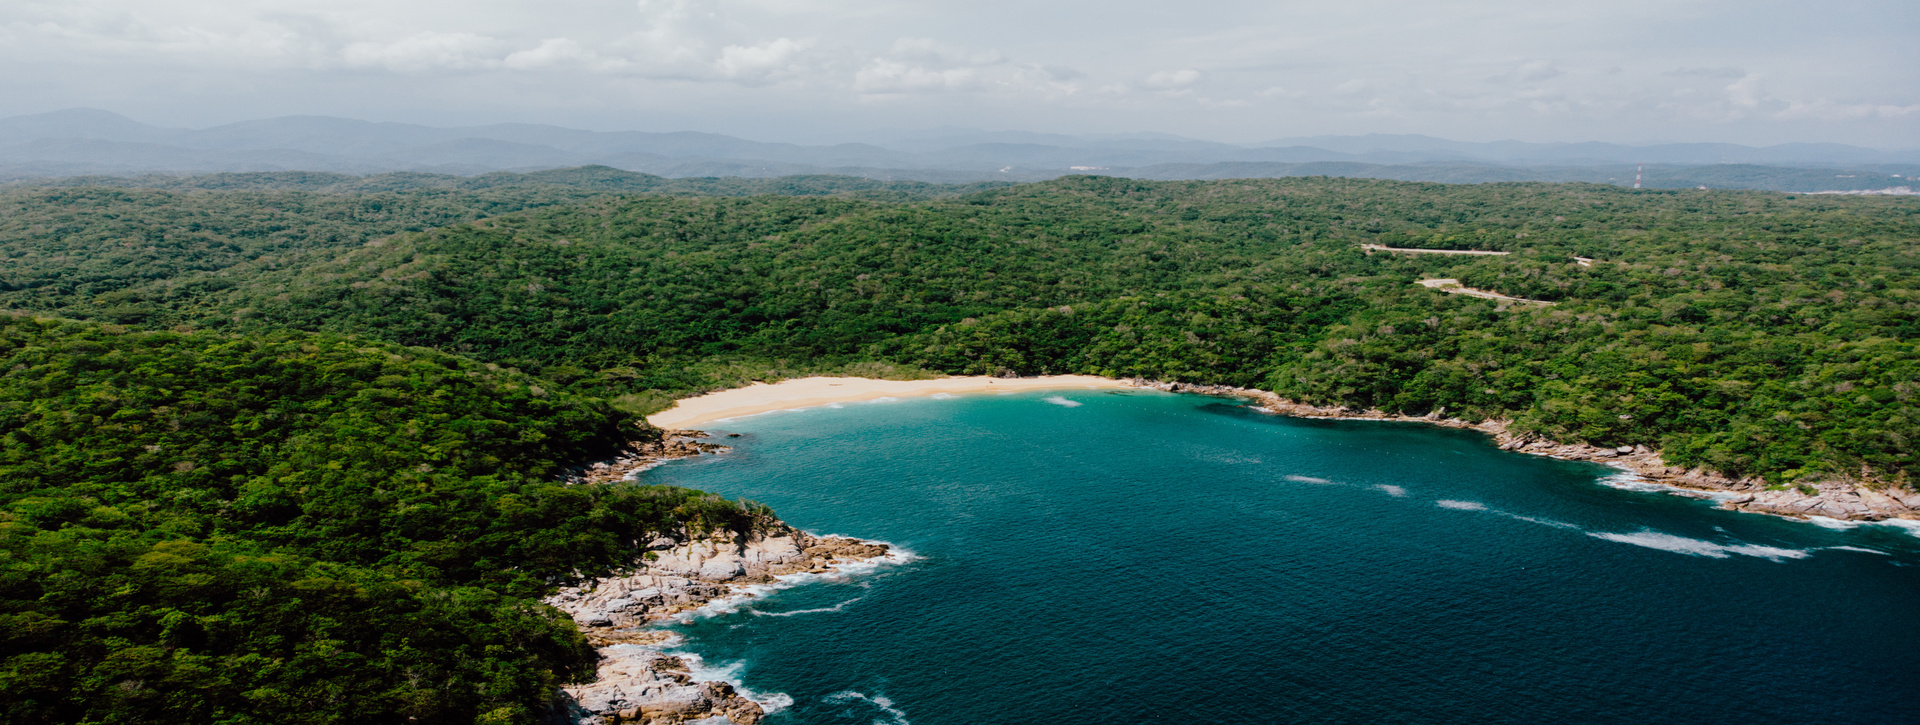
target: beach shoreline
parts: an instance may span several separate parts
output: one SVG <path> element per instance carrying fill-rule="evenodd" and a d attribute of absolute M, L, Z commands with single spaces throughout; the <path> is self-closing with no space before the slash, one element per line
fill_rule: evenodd
<path fill-rule="evenodd" d="M 1681 495 L 1712 496 L 1723 508 L 1802 519 L 1821 517 L 1845 521 L 1874 521 L 1888 519 L 1920 519 L 1920 493 L 1897 487 L 1881 489 L 1851 481 L 1820 482 L 1803 488 L 1771 486 L 1759 477 L 1731 478 L 1710 470 L 1672 466 L 1656 451 L 1643 446 L 1613 448 L 1560 442 L 1507 430 L 1507 420 L 1472 421 L 1435 414 L 1416 416 L 1297 403 L 1263 390 L 1227 386 L 1076 375 L 1022 378 L 973 376 L 904 381 L 843 377 L 809 377 L 747 386 L 680 400 L 674 407 L 648 417 L 650 423 L 661 428 L 682 429 L 731 418 L 774 411 L 897 397 L 1058 389 L 1134 389 L 1233 397 L 1252 401 L 1254 409 L 1277 415 L 1300 418 L 1408 422 L 1475 430 L 1491 436 L 1500 449 L 1566 460 L 1583 460 L 1609 465 Z"/>
<path fill-rule="evenodd" d="M 945 394 L 1016 392 L 1057 389 L 1121 389 L 1138 387 L 1126 381 L 1087 375 L 1059 375 L 1022 378 L 997 378 L 989 376 L 958 376 L 925 380 L 884 380 L 848 377 L 812 377 L 791 379 L 770 384 L 757 382 L 747 386 L 679 400 L 671 409 L 648 416 L 649 424 L 668 430 L 693 428 L 726 419 L 775 411 L 815 407 L 829 404 Z"/>
<path fill-rule="evenodd" d="M 1776 486 L 1759 477 L 1732 478 L 1710 469 L 1673 466 L 1664 460 L 1660 451 L 1642 446 L 1604 447 L 1584 443 L 1566 444 L 1536 435 L 1510 431 L 1506 420 L 1469 420 L 1445 417 L 1440 411 L 1420 416 L 1299 403 L 1263 390 L 1226 386 L 1139 380 L 1129 380 L 1130 386 L 1169 392 L 1241 398 L 1254 403 L 1252 409 L 1274 415 L 1303 419 L 1350 420 L 1414 423 L 1477 431 L 1490 436 L 1501 450 L 1566 460 L 1594 462 L 1612 467 L 1647 484 L 1665 488 L 1668 494 L 1713 499 L 1724 509 L 1806 520 L 1816 517 L 1841 521 L 1872 522 L 1891 520 L 1920 520 L 1920 492 L 1898 486 L 1872 487 L 1858 481 L 1824 481 L 1801 488 Z"/>

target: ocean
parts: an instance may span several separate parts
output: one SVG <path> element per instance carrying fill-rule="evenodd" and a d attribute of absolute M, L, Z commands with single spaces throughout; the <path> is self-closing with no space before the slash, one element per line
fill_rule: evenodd
<path fill-rule="evenodd" d="M 1152 391 L 1073 391 L 885 400 L 765 414 L 707 425 L 712 433 L 740 433 L 730 454 L 678 461 L 642 474 L 643 482 L 686 486 L 769 503 L 788 523 L 813 532 L 885 540 L 912 553 L 907 561 L 790 588 L 675 626 L 705 677 L 729 679 L 776 708 L 769 724 L 1194 723 L 1876 723 L 1920 721 L 1912 684 L 1920 668 L 1920 527 L 1807 523 L 1719 510 L 1710 502 L 1662 493 L 1604 466 L 1498 451 L 1482 434 L 1399 423 L 1302 420 L 1269 416 L 1224 399 Z"/>

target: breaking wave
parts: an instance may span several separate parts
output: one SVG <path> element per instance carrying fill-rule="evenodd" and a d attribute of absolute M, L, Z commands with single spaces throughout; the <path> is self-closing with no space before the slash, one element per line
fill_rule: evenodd
<path fill-rule="evenodd" d="M 1299 475 L 1287 475 L 1282 477 L 1286 480 L 1300 483 L 1321 484 L 1329 484 L 1333 482 L 1327 479 L 1315 477 Z"/>
<path fill-rule="evenodd" d="M 866 702 L 888 716 L 888 720 L 875 720 L 874 723 L 884 723 L 888 725 L 910 725 L 903 711 L 895 707 L 893 702 L 889 698 L 882 696 L 871 696 L 851 690 L 843 690 L 824 697 L 825 702 L 833 704 L 850 704 L 856 702 Z"/>
<path fill-rule="evenodd" d="M 790 695 L 781 692 L 761 693 L 745 686 L 740 677 L 747 664 L 742 660 L 729 662 L 718 666 L 710 665 L 698 654 L 676 649 L 668 653 L 680 658 L 688 665 L 690 675 L 695 682 L 722 681 L 727 682 L 742 696 L 760 705 L 767 716 L 791 707 L 795 701 Z"/>
<path fill-rule="evenodd" d="M 1049 403 L 1066 407 L 1078 407 L 1083 405 L 1083 403 L 1062 397 L 1064 396 L 1055 395 L 1043 398 L 1043 401 Z"/>
<path fill-rule="evenodd" d="M 1810 551 L 1748 544 L 1724 544 L 1646 530 L 1634 533 L 1587 532 L 1589 536 L 1606 540 L 1688 555 L 1724 559 L 1736 554 L 1765 559 L 1778 562 L 1787 559 L 1800 559 L 1810 556 Z"/>
<path fill-rule="evenodd" d="M 840 612 L 848 605 L 863 599 L 865 597 L 857 597 L 839 603 L 831 607 L 816 608 L 779 612 L 770 612 L 749 608 L 750 612 L 758 616 L 785 617 L 815 613 Z"/>
<path fill-rule="evenodd" d="M 1833 546 L 1823 547 L 1827 550 L 1859 552 L 1884 556 L 1890 555 L 1885 552 L 1858 547 L 1841 545 L 1839 546 Z"/>
<path fill-rule="evenodd" d="M 759 614 L 773 614 L 754 611 L 748 604 L 752 601 L 782 590 L 820 581 L 841 581 L 854 576 L 869 574 L 883 567 L 901 564 L 919 559 L 918 555 L 888 542 L 865 540 L 870 543 L 886 544 L 890 550 L 887 556 L 835 565 L 835 570 L 821 573 L 801 572 L 776 576 L 768 583 L 736 586 L 732 594 L 714 599 L 697 608 L 673 615 L 674 619 L 683 623 L 714 616 L 737 613 L 746 610 Z"/>
<path fill-rule="evenodd" d="M 1438 507 L 1456 510 L 1471 511 L 1480 511 L 1488 509 L 1484 504 L 1470 501 L 1448 500 L 1440 500 L 1435 502 Z"/>

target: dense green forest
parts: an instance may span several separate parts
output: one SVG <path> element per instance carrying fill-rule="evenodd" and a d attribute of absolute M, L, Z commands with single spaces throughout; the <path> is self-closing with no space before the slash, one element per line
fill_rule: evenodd
<path fill-rule="evenodd" d="M 1170 183 L 1080 176 L 1031 185 L 961 188 L 824 178 L 670 185 L 589 169 L 484 180 L 223 175 L 156 184 L 42 186 L 0 190 L 0 306 L 87 322 L 8 321 L 0 386 L 8 565 L 4 605 L 16 657 L 4 686 L 27 720 L 73 721 L 96 701 L 165 719 L 215 719 L 125 682 L 220 673 L 230 714 L 360 692 L 424 720 L 524 713 L 553 682 L 581 672 L 580 640 L 527 599 L 568 577 L 593 574 L 632 554 L 625 532 L 746 515 L 729 503 L 641 486 L 582 489 L 552 485 L 553 470 L 643 432 L 634 419 L 682 395 L 758 379 L 834 371 L 875 375 L 1085 373 L 1260 387 L 1303 402 L 1501 419 L 1560 440 L 1661 447 L 1669 461 L 1788 484 L 1849 475 L 1900 481 L 1914 473 L 1920 382 L 1920 199 L 1541 184 L 1453 185 L 1317 178 Z M 332 605 L 296 606 L 318 580 L 378 604 L 382 626 L 333 637 Z M 356 647 L 365 664 L 296 672 L 233 663 L 299 661 L 300 647 Z M 1437 277 L 1554 305 L 1521 305 L 1437 292 L 1414 282 Z M 1509 251 L 1507 256 L 1366 254 L 1361 245 Z M 383 645 L 386 629 L 437 633 L 430 644 Z M 269 637 L 271 627 L 322 633 L 305 639 Z M 150 670 L 114 669 L 134 650 Z M 434 657 L 461 648 L 490 653 L 475 659 Z"/>
<path fill-rule="evenodd" d="M 1535 184 L 1460 186 L 1340 179 L 1162 182 L 1080 177 L 941 198 L 891 202 L 840 195 L 703 196 L 601 193 L 554 185 L 501 185 L 487 192 L 162 192 L 87 188 L 15 190 L 6 194 L 4 304 L 123 324 L 248 332 L 295 329 L 355 334 L 459 354 L 541 375 L 555 386 L 645 412 L 687 392 L 874 361 L 952 373 L 1093 373 L 1265 387 L 1302 401 L 1508 419 L 1559 439 L 1661 446 L 1673 461 L 1780 480 L 1872 470 L 1903 476 L 1913 465 L 1912 369 L 1920 207 L 1914 200 Z M 1521 307 L 1434 292 L 1411 283 L 1431 276 L 1558 305 Z M 1361 244 L 1513 252 L 1500 258 L 1364 254 Z"/>
<path fill-rule="evenodd" d="M 547 702 L 558 683 L 590 675 L 597 656 L 568 618 L 536 600 L 557 585 L 608 572 L 639 555 L 650 532 L 750 526 L 750 509 L 697 492 L 654 486 L 567 486 L 553 473 L 657 433 L 602 402 L 545 389 L 542 381 L 456 356 L 325 334 L 281 333 L 239 337 L 213 332 L 178 333 L 18 316 L 0 320 L 0 497 L 0 707 L 8 722 L 156 723 L 525 722 Z"/>

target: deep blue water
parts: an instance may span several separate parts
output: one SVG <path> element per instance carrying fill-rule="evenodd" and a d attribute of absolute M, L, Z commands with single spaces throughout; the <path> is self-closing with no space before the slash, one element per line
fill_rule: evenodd
<path fill-rule="evenodd" d="M 861 576 L 781 590 L 739 611 L 682 624 L 687 649 L 763 696 L 781 692 L 794 700 L 771 723 L 1509 723 L 1576 722 L 1663 723 L 1915 722 L 1920 661 L 1920 531 L 1879 524 L 1840 529 L 1714 509 L 1708 502 L 1606 486 L 1607 467 L 1500 452 L 1483 435 L 1405 424 L 1295 420 L 1265 416 L 1220 399 L 1144 392 L 1069 392 L 886 401 L 763 415 L 711 425 L 709 431 L 742 433 L 730 455 L 671 463 L 644 478 L 764 501 L 799 528 L 892 541 L 920 558 Z"/>

